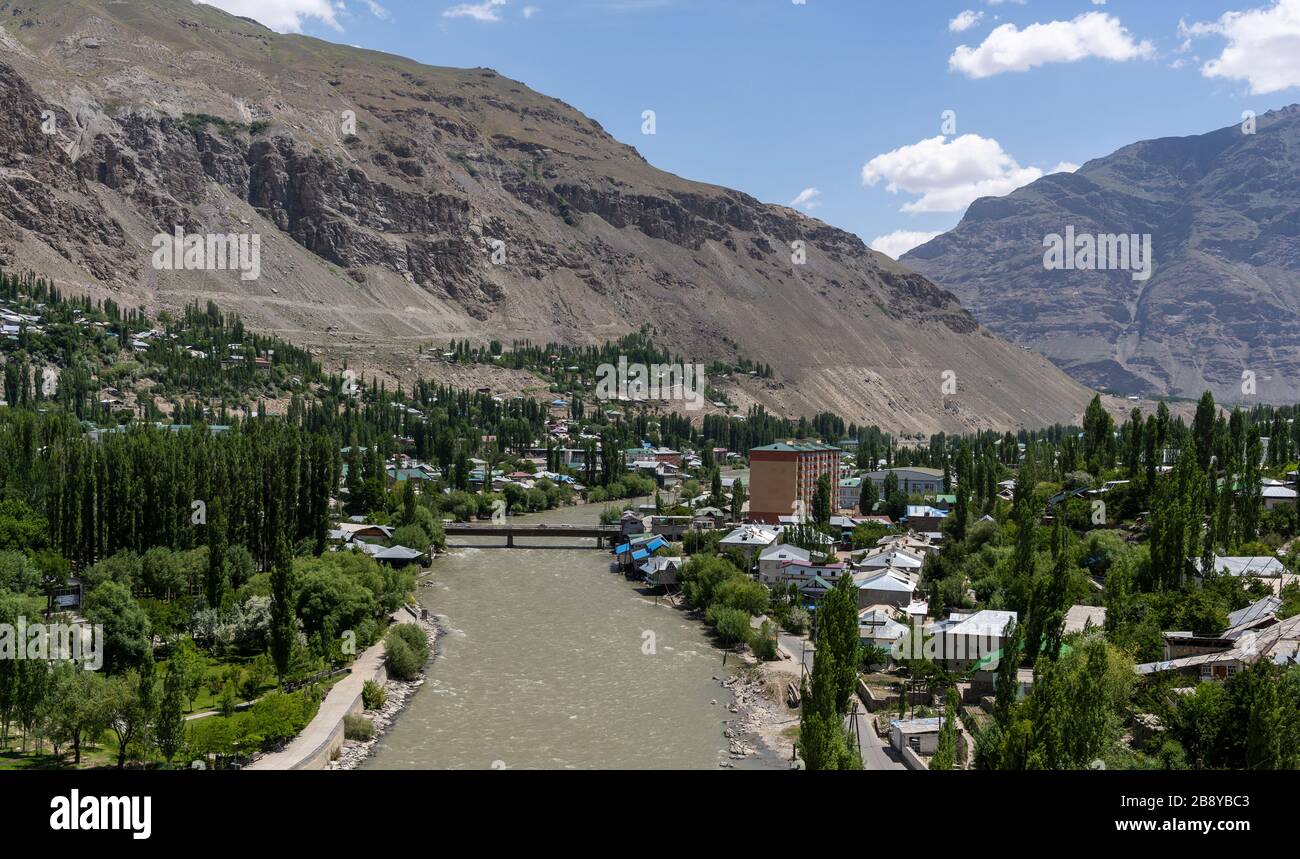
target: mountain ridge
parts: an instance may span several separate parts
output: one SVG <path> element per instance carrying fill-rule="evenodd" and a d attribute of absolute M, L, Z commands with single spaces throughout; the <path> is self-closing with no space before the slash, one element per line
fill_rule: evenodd
<path fill-rule="evenodd" d="M 48 0 L 40 5 L 0 1 L 0 100 L 17 120 L 1 142 L 9 153 L 0 173 L 0 266 L 41 269 L 61 283 L 159 310 L 213 298 L 256 326 L 342 359 L 399 373 L 412 364 L 417 345 L 464 338 L 596 343 L 649 325 L 664 344 L 695 361 L 744 357 L 773 365 L 780 379 L 747 394 L 778 414 L 836 411 L 847 419 L 906 432 L 1031 427 L 1077 420 L 1090 393 L 1041 360 L 983 331 L 953 295 L 867 247 L 860 238 L 785 207 L 763 204 L 747 194 L 666 174 L 571 107 L 487 69 L 446 69 L 300 36 L 282 36 L 204 5 L 165 0 L 120 4 L 90 0 Z M 249 286 L 227 272 L 156 272 L 147 263 L 150 238 L 178 225 L 188 232 L 256 232 L 262 236 L 263 279 Z M 54 111 L 57 134 L 41 133 L 43 111 Z M 956 373 L 956 394 L 944 387 L 945 371 Z M 505 264 L 491 262 L 499 240 Z M 800 241 L 807 263 L 795 265 Z"/>
<path fill-rule="evenodd" d="M 956 228 L 904 254 L 900 261 L 953 291 L 981 322 L 1016 343 L 1036 349 L 1085 384 L 1123 394 L 1194 397 L 1207 388 L 1222 402 L 1288 402 L 1300 398 L 1300 174 L 1300 104 L 1258 115 L 1252 134 L 1243 123 L 1196 135 L 1142 140 L 1090 161 L 1073 174 L 1051 174 L 1002 198 L 975 200 Z M 1151 234 L 1156 268 L 1148 281 L 1135 281 L 1129 271 L 1058 271 L 1045 268 L 1042 240 L 1068 226 L 1087 234 Z"/>

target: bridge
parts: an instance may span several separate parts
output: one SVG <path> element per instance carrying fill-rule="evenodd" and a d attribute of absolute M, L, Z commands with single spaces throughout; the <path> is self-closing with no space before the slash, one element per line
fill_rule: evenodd
<path fill-rule="evenodd" d="M 597 525 L 546 523 L 514 525 L 503 525 L 494 523 L 452 523 L 443 525 L 443 530 L 448 537 L 461 536 L 506 537 L 506 547 L 511 548 L 515 547 L 515 537 L 557 537 L 594 538 L 598 549 L 605 548 L 607 540 L 612 541 L 618 538 L 621 532 L 620 525 Z"/>

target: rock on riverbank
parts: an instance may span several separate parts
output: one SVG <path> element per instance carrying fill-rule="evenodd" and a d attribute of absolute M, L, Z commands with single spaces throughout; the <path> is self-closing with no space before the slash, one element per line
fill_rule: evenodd
<path fill-rule="evenodd" d="M 725 720 L 724 737 L 729 741 L 728 756 L 731 762 L 757 756 L 775 763 L 782 759 L 778 747 L 780 729 L 789 722 L 789 718 L 774 701 L 774 694 L 764 670 L 758 664 L 744 667 L 728 678 L 719 680 L 720 685 L 732 691 L 734 702 L 727 708 L 737 718 Z M 722 761 L 719 766 L 730 767 L 729 761 Z"/>

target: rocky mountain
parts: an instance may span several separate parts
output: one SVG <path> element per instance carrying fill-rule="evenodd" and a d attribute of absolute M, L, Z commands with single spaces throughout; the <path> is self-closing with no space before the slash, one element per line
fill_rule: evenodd
<path fill-rule="evenodd" d="M 284 34 L 187 0 L 0 0 L 0 266 L 44 271 L 66 287 L 157 310 L 212 298 L 255 326 L 316 349 L 329 359 L 401 373 L 433 371 L 415 360 L 416 347 L 461 338 L 595 343 L 644 327 L 691 362 L 745 358 L 773 365 L 777 377 L 746 394 L 779 414 L 809 414 L 821 408 L 900 431 L 1011 428 L 1077 420 L 1090 394 L 1046 361 L 983 330 L 950 292 L 865 247 L 860 239 L 795 211 L 659 171 L 575 109 L 487 69 L 435 68 L 385 54 Z M 243 234 L 260 240 L 260 275 L 159 266 L 152 241 L 179 228 L 188 234 Z"/>
<path fill-rule="evenodd" d="M 982 323 L 1016 343 L 1034 348 L 1085 384 L 1122 393 L 1196 397 L 1207 388 L 1223 401 L 1292 402 L 1300 397 L 1300 105 L 1258 116 L 1253 129 L 1245 123 L 1197 136 L 1143 141 L 1087 163 L 1075 173 L 1049 175 L 1002 198 L 976 200 L 956 228 L 903 256 L 902 262 L 955 293 Z M 1149 235 L 1154 263 L 1146 280 L 1135 269 L 1130 252 L 1130 270 L 1104 269 L 1097 254 L 1093 269 L 1053 267 L 1044 238 L 1073 229 L 1076 262 L 1086 262 L 1084 236 Z"/>

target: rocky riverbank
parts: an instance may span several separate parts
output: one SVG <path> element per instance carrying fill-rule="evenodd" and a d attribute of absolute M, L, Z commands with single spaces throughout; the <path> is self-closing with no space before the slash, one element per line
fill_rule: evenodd
<path fill-rule="evenodd" d="M 405 681 L 389 678 L 384 686 L 385 698 L 384 704 L 376 710 L 365 710 L 362 715 L 371 720 L 374 727 L 374 733 L 371 739 L 364 741 L 345 740 L 338 758 L 330 762 L 327 768 L 331 770 L 352 770 L 360 766 L 372 753 L 375 746 L 391 727 L 417 690 L 425 681 L 429 672 L 439 656 L 439 639 L 445 632 L 437 618 L 417 622 L 425 632 L 431 656 L 422 676 L 413 681 Z"/>
<path fill-rule="evenodd" d="M 787 766 L 782 755 L 781 731 L 791 724 L 792 718 L 783 708 L 779 700 L 779 691 L 761 665 L 751 662 L 726 679 L 715 677 L 723 688 L 730 690 L 734 700 L 726 709 L 736 717 L 724 720 L 723 736 L 729 741 L 728 760 L 719 762 L 719 767 L 730 768 L 736 765 L 732 762 L 755 758 L 775 768 Z"/>

